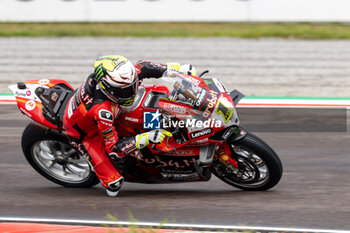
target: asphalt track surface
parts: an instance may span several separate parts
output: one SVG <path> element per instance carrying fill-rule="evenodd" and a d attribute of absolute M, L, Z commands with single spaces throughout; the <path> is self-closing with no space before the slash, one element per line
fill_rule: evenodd
<path fill-rule="evenodd" d="M 52 183 L 35 172 L 25 160 L 20 147 L 21 133 L 29 121 L 17 111 L 15 105 L 0 105 L 0 213 L 0 217 L 36 217 L 62 219 L 82 219 L 107 220 L 108 213 L 120 220 L 130 221 L 129 212 L 137 219 L 141 221 L 159 222 L 165 219 L 169 222 L 182 223 L 233 225 L 316 228 L 331 229 L 350 229 L 350 188 L 349 184 L 350 148 L 349 144 L 350 134 L 343 132 L 335 132 L 317 133 L 313 132 L 275 133 L 258 132 L 257 135 L 264 139 L 274 148 L 279 155 L 284 165 L 284 173 L 281 181 L 273 190 L 262 192 L 246 192 L 231 187 L 214 177 L 209 182 L 197 183 L 151 185 L 126 183 L 117 198 L 107 197 L 104 190 L 100 186 L 84 189 L 65 188 Z M 249 109 L 240 110 L 243 124 L 250 125 L 244 119 L 252 119 Z M 305 117 L 306 122 L 312 120 Z"/>

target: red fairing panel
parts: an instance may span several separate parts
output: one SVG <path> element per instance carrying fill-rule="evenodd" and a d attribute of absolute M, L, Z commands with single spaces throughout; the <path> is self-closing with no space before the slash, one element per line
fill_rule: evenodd
<path fill-rule="evenodd" d="M 149 131 L 143 129 L 143 113 L 146 111 L 155 111 L 155 109 L 151 108 L 146 108 L 143 106 L 143 102 L 144 102 L 147 96 L 151 91 L 164 93 L 168 95 L 171 94 L 166 86 L 156 85 L 143 85 L 141 86 L 145 88 L 145 93 L 140 101 L 141 102 L 135 103 L 136 108 L 133 109 L 132 112 L 126 112 L 122 110 L 115 122 L 117 130 L 120 136 L 128 137 L 129 136 L 133 136 L 137 134 L 133 129 L 137 129 L 141 132 L 146 131 Z"/>
<path fill-rule="evenodd" d="M 58 84 L 64 85 L 73 90 L 73 88 L 70 84 L 63 80 L 57 79 L 41 79 L 39 80 L 33 80 L 25 81 L 27 88 L 22 90 L 17 88 L 12 89 L 16 98 L 17 105 L 19 109 L 22 113 L 38 123 L 48 127 L 56 130 L 61 129 L 57 127 L 45 119 L 42 112 L 42 106 L 41 102 L 35 93 L 35 89 L 38 87 L 50 88 Z"/>

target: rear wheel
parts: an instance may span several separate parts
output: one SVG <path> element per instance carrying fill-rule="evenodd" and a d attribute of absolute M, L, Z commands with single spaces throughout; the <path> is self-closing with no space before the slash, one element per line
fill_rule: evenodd
<path fill-rule="evenodd" d="M 46 178 L 53 182 L 66 187 L 90 187 L 99 183 L 99 181 L 89 164 L 75 149 L 70 146 L 67 138 L 63 136 L 37 128 L 30 124 L 25 129 L 22 136 L 22 149 L 27 160 L 34 169 Z"/>
<path fill-rule="evenodd" d="M 236 168 L 232 165 L 216 159 L 211 169 L 214 175 L 230 185 L 244 190 L 261 191 L 269 189 L 275 186 L 280 181 L 283 170 L 282 164 L 276 153 L 262 140 L 249 132 L 245 137 L 237 141 L 228 141 L 231 152 L 231 158 L 237 162 L 238 167 Z"/>

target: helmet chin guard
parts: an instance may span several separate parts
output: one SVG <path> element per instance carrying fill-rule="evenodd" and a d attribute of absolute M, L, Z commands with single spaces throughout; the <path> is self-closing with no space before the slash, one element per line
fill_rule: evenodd
<path fill-rule="evenodd" d="M 138 88 L 138 84 L 137 79 L 135 82 L 123 88 L 109 88 L 107 89 L 104 84 L 107 84 L 103 82 L 102 81 L 98 83 L 99 87 L 100 90 L 113 102 L 117 104 L 125 106 L 129 106 L 133 104 L 135 100 Z"/>

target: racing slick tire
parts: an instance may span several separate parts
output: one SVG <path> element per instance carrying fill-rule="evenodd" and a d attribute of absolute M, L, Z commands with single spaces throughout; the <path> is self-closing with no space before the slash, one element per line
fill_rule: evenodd
<path fill-rule="evenodd" d="M 243 190 L 250 191 L 264 191 L 270 189 L 278 184 L 282 176 L 283 170 L 282 164 L 279 158 L 272 148 L 261 139 L 251 133 L 247 133 L 246 136 L 236 141 L 232 141 L 228 140 L 231 152 L 231 158 L 237 162 L 238 168 L 223 166 L 222 162 L 215 160 L 211 169 L 212 173 L 220 179 L 230 185 Z"/>
<path fill-rule="evenodd" d="M 93 186 L 99 183 L 99 180 L 88 162 L 74 149 L 69 145 L 69 141 L 67 137 L 53 132 L 49 130 L 45 130 L 30 123 L 25 129 L 22 135 L 22 141 L 21 143 L 23 152 L 30 165 L 40 174 L 49 180 L 57 184 L 67 187 L 71 187 L 84 188 Z"/>

